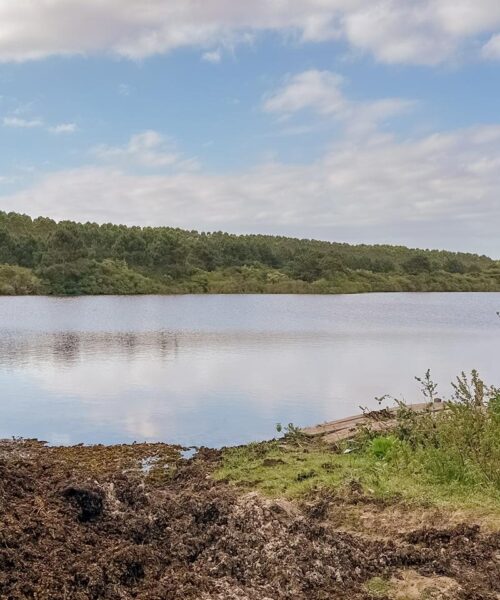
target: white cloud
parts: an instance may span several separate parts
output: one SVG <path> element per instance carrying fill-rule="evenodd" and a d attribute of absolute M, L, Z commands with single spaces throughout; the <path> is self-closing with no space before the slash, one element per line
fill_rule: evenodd
<path fill-rule="evenodd" d="M 118 91 L 119 95 L 124 96 L 128 96 L 131 94 L 132 90 L 131 86 L 127 84 L 124 83 L 120 83 L 118 87 Z"/>
<path fill-rule="evenodd" d="M 343 82 L 342 76 L 328 71 L 309 70 L 291 77 L 281 89 L 268 97 L 264 104 L 264 109 L 269 112 L 291 113 L 308 108 L 315 110 L 321 114 L 337 114 L 344 110 L 346 104 L 346 100 L 341 89 Z"/>
<path fill-rule="evenodd" d="M 43 128 L 45 131 L 56 134 L 68 134 L 76 132 L 78 128 L 75 123 L 61 123 L 53 126 L 47 125 L 41 118 L 24 118 L 16 116 L 8 116 L 3 118 L 3 126 L 5 127 L 23 129 L 34 129 Z M 13 113 L 18 115 L 21 111 L 19 109 Z"/>
<path fill-rule="evenodd" d="M 222 58 L 222 53 L 220 48 L 211 51 L 207 51 L 202 54 L 202 60 L 213 63 L 215 64 L 220 62 Z"/>
<path fill-rule="evenodd" d="M 39 119 L 27 119 L 16 117 L 3 117 L 3 125 L 6 127 L 18 128 L 27 129 L 43 127 L 44 125 L 43 121 Z"/>
<path fill-rule="evenodd" d="M 402 113 L 413 106 L 414 102 L 400 98 L 385 98 L 369 102 L 356 102 L 349 99 L 345 96 L 342 88 L 344 83 L 343 77 L 338 74 L 329 71 L 309 70 L 287 78 L 283 86 L 265 99 L 263 106 L 264 110 L 286 116 L 307 109 L 315 112 L 322 116 L 331 116 L 343 122 L 352 132 L 365 133 L 373 129 L 377 123 L 389 117 Z"/>
<path fill-rule="evenodd" d="M 321 160 L 306 166 L 267 163 L 236 174 L 222 175 L 183 171 L 160 175 L 133 175 L 117 167 L 109 168 L 92 166 L 47 174 L 33 187 L 0 199 L 0 208 L 50 216 L 55 218 L 121 222 L 143 225 L 165 225 L 204 229 L 225 229 L 238 232 L 268 231 L 344 239 L 356 237 L 369 241 L 376 234 L 387 233 L 386 241 L 401 241 L 400 232 L 409 231 L 418 244 L 442 247 L 451 239 L 459 245 L 486 249 L 486 240 L 496 240 L 500 221 L 498 190 L 500 186 L 500 125 L 435 134 L 416 139 L 399 140 L 392 136 L 376 133 L 358 141 L 348 138 L 333 145 Z M 488 247 L 490 252 L 500 254 L 500 248 Z"/>
<path fill-rule="evenodd" d="M 206 3 L 195 0 L 172 1 L 150 0 L 146 3 L 133 0 L 16 0 L 0 0 L 0 61 L 19 61 L 40 58 L 56 54 L 88 54 L 109 52 L 136 59 L 188 46 L 206 48 L 235 44 L 261 31 L 275 31 L 288 35 L 292 34 L 305 41 L 345 40 L 353 49 L 370 53 L 378 60 L 390 63 L 406 62 L 431 65 L 454 59 L 470 47 L 474 47 L 484 36 L 500 33 L 500 3 L 496 0 L 360 0 L 256 0 L 252 2 L 235 2 L 231 0 L 212 0 Z"/>
<path fill-rule="evenodd" d="M 354 241 L 377 241 L 443 247 L 469 248 L 500 256 L 497 231 L 500 226 L 500 208 L 497 191 L 500 187 L 500 125 L 484 126 L 403 139 L 384 132 L 379 123 L 412 105 L 406 99 L 390 98 L 359 102 L 351 100 L 344 92 L 342 78 L 332 72 L 311 70 L 288 77 L 282 87 L 266 98 L 263 108 L 279 115 L 308 110 L 319 115 L 319 123 L 332 118 L 344 126 L 321 158 L 310 164 L 284 164 L 271 156 L 260 164 L 239 172 L 216 174 L 205 172 L 191 159 L 185 158 L 171 139 L 153 130 L 136 133 L 123 145 L 101 145 L 92 150 L 96 164 L 44 174 L 25 190 L 0 196 L 0 208 L 61 219 L 71 219 L 146 225 L 170 225 L 190 229 L 265 232 Z"/>
<path fill-rule="evenodd" d="M 500 34 L 494 34 L 482 48 L 482 54 L 484 58 L 491 59 L 495 60 L 500 59 Z"/>
<path fill-rule="evenodd" d="M 77 127 L 75 123 L 63 123 L 56 125 L 48 128 L 48 129 L 51 133 L 60 134 L 69 134 L 73 133 L 77 131 Z"/>
<path fill-rule="evenodd" d="M 173 142 L 154 130 L 148 130 L 132 136 L 127 144 L 123 146 L 115 146 L 101 145 L 93 149 L 93 154 L 101 160 L 116 163 L 135 164 L 143 167 L 152 168 L 169 167 L 176 166 L 187 170 L 196 166 L 196 161 L 192 159 L 185 159 L 182 154 L 176 151 Z"/>

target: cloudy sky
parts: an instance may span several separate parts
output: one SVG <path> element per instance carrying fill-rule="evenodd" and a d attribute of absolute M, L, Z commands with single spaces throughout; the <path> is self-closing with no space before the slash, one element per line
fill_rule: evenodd
<path fill-rule="evenodd" d="M 0 209 L 56 218 L 145 225 L 169 225 L 192 229 L 274 233 L 351 242 L 388 243 L 477 251 L 500 258 L 500 1 L 489 0 L 211 0 L 0 0 Z"/>

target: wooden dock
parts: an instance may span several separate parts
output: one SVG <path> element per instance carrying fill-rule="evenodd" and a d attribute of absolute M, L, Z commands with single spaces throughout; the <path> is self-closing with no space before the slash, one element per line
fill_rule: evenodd
<path fill-rule="evenodd" d="M 372 430 L 379 431 L 388 430 L 396 424 L 396 415 L 398 407 L 377 410 L 349 417 L 302 429 L 303 433 L 310 436 L 320 438 L 327 443 L 334 443 L 355 437 L 361 427 L 369 425 Z M 432 403 L 423 403 L 407 405 L 407 408 L 417 413 L 427 411 L 438 412 L 444 409 L 446 405 L 440 401 Z"/>

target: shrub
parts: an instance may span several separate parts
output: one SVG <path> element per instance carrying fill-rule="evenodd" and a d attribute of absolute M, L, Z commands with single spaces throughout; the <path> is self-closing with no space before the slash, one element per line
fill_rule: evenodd
<path fill-rule="evenodd" d="M 401 466 L 423 472 L 440 482 L 468 485 L 491 485 L 500 491 L 500 390 L 494 387 L 486 386 L 475 370 L 468 376 L 463 372 L 453 384 L 453 395 L 445 404 L 445 410 L 435 412 L 433 403 L 436 399 L 436 387 L 427 371 L 425 378 L 417 378 L 422 385 L 422 391 L 429 407 L 421 413 L 414 412 L 403 401 L 398 401 L 392 436 L 383 436 L 369 431 L 368 441 L 364 442 L 366 451 L 380 458 L 390 458 L 399 462 Z"/>
<path fill-rule="evenodd" d="M 42 289 L 40 280 L 34 275 L 30 269 L 9 265 L 0 265 L 0 295 L 25 295 L 41 293 Z"/>
<path fill-rule="evenodd" d="M 369 450 L 376 458 L 381 459 L 387 458 L 394 447 L 398 440 L 395 436 L 378 436 L 369 441 Z"/>

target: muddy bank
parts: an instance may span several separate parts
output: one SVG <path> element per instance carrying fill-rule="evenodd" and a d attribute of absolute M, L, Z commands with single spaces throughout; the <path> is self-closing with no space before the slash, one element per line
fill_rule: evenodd
<path fill-rule="evenodd" d="M 0 443 L 0 597 L 12 600 L 92 599 L 205 600 L 290 600 L 395 598 L 398 587 L 411 597 L 410 590 L 423 589 L 429 598 L 496 599 L 500 597 L 500 533 L 482 531 L 479 525 L 469 522 L 447 527 L 418 527 L 390 537 L 337 527 L 336 519 L 349 504 L 362 504 L 368 501 L 355 485 L 349 495 L 319 494 L 298 504 L 264 498 L 254 492 L 240 491 L 222 482 L 215 482 L 209 477 L 221 457 L 217 451 L 201 450 L 192 460 L 181 459 L 180 448 L 163 445 L 139 445 L 115 447 L 47 448 L 34 442 Z M 391 588 L 374 589 L 378 578 L 391 582 Z"/>

